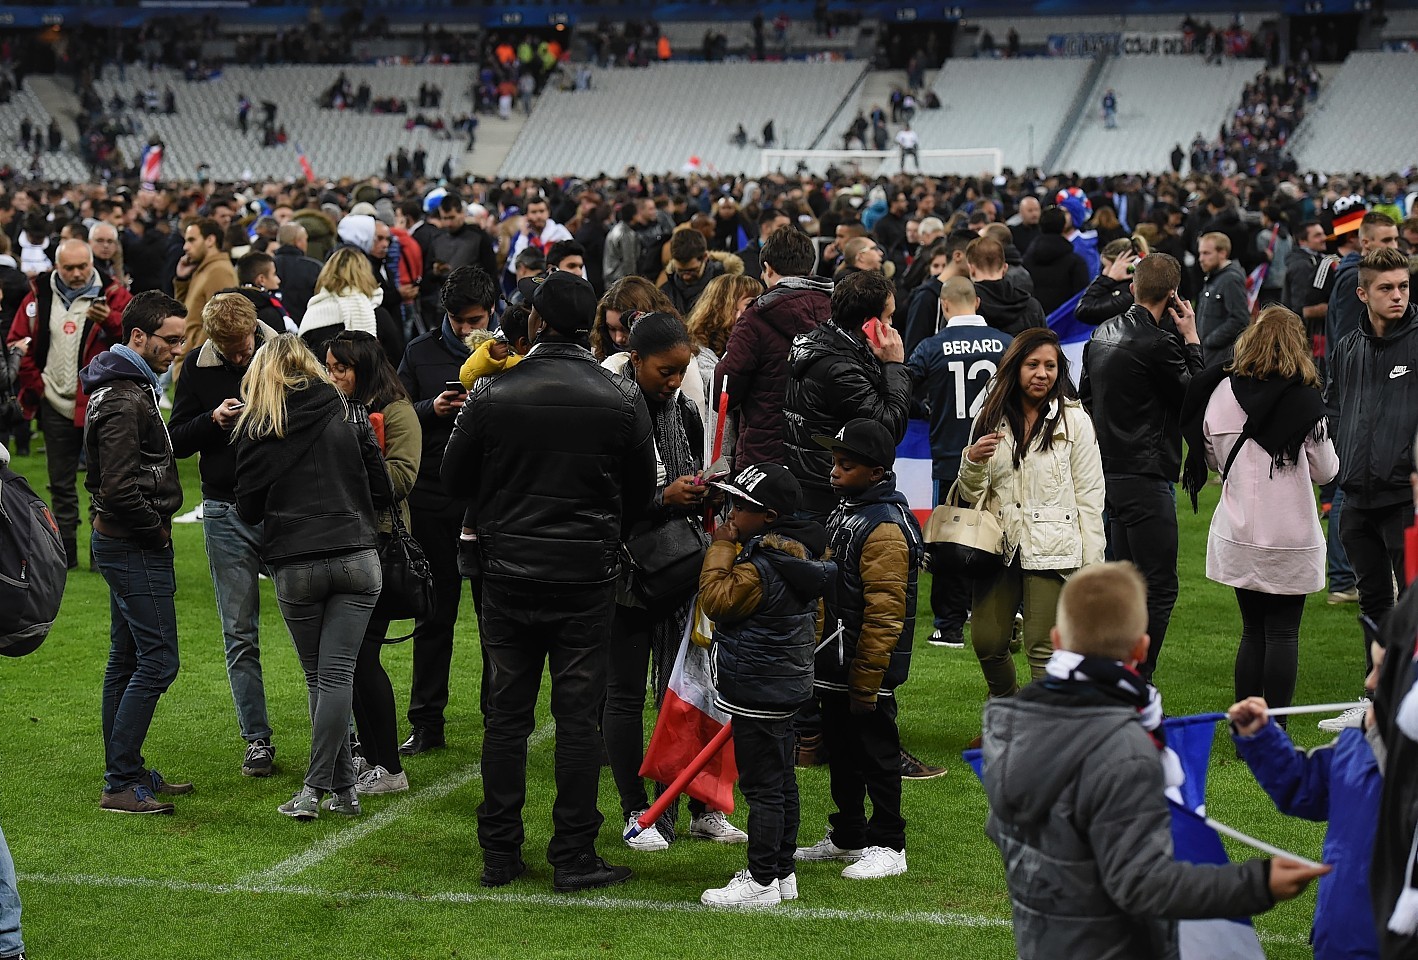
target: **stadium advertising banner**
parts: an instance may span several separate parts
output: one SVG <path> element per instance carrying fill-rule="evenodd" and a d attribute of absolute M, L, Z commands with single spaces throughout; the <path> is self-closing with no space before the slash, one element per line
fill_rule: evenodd
<path fill-rule="evenodd" d="M 1048 36 L 1047 49 L 1050 56 L 1077 58 L 1091 58 L 1104 54 L 1130 56 L 1175 56 L 1190 55 L 1196 52 L 1193 39 L 1182 32 L 1163 33 L 1119 32 L 1096 32 L 1092 33 L 1057 34 Z"/>

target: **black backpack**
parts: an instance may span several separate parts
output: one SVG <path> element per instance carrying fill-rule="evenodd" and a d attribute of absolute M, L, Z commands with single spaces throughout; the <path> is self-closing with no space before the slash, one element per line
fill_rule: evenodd
<path fill-rule="evenodd" d="M 0 608 L 7 612 L 0 620 L 0 656 L 18 657 L 31 653 L 43 642 L 59 612 L 66 580 L 66 556 L 55 521 L 48 507 L 23 478 L 5 464 L 0 466 Z"/>

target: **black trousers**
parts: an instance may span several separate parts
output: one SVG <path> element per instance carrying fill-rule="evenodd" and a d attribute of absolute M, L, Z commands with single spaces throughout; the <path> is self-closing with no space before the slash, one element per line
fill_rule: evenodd
<path fill-rule="evenodd" d="M 68 543 L 74 541 L 79 523 L 79 500 L 77 488 L 78 469 L 83 443 L 83 428 L 75 426 L 73 418 L 64 416 L 46 400 L 41 399 L 37 417 L 45 442 L 46 459 L 52 510 L 63 542 Z"/>
<path fill-rule="evenodd" d="M 974 581 L 965 576 L 932 569 L 930 597 L 934 626 L 944 639 L 960 639 L 972 604 Z M 944 465 L 944 475 L 933 481 L 935 506 L 944 502 L 952 485 L 958 477 L 959 459 Z"/>
<path fill-rule="evenodd" d="M 449 693 L 449 679 L 455 625 L 462 593 L 462 579 L 458 570 L 458 540 L 462 524 L 463 508 L 456 504 L 440 511 L 411 509 L 410 531 L 425 552 L 433 578 L 434 590 L 434 608 L 431 616 L 416 622 L 413 638 L 413 667 L 408 719 L 412 726 L 442 732 Z"/>
<path fill-rule="evenodd" d="M 1109 475 L 1106 479 L 1106 506 L 1112 534 L 1112 547 L 1117 559 L 1132 562 L 1143 576 L 1147 587 L 1148 632 L 1150 644 L 1146 662 L 1139 666 L 1139 672 L 1150 681 L 1155 671 L 1178 593 L 1178 526 L 1174 485 L 1163 478 L 1131 475 Z"/>
<path fill-rule="evenodd" d="M 732 733 L 740 787 L 749 807 L 747 856 L 749 869 L 755 881 L 764 885 L 793 874 L 800 815 L 798 788 L 793 762 L 794 742 L 791 719 L 767 720 L 736 716 L 732 720 Z"/>
<path fill-rule="evenodd" d="M 392 774 L 401 773 L 402 767 L 398 749 L 397 714 L 392 684 L 381 662 L 383 641 L 388 632 L 389 619 L 371 617 L 356 660 L 353 678 L 353 713 L 360 740 L 362 755 L 373 765 L 382 766 Z"/>
<path fill-rule="evenodd" d="M 833 841 L 838 847 L 854 850 L 878 845 L 902 852 L 905 845 L 905 822 L 901 810 L 900 743 L 896 722 L 897 706 L 894 696 L 880 696 L 875 711 L 857 715 L 851 714 L 848 693 L 820 692 L 822 728 L 827 748 L 831 796 L 837 810 L 828 817 Z M 870 820 L 865 813 L 865 801 L 871 799 L 872 811 Z"/>
<path fill-rule="evenodd" d="M 1292 704 L 1297 675 L 1299 630 L 1304 610 L 1305 595 L 1275 595 L 1237 588 L 1236 593 L 1242 619 L 1242 636 L 1235 663 L 1234 688 L 1236 701 L 1252 696 L 1263 696 L 1271 707 L 1284 707 Z"/>
<path fill-rule="evenodd" d="M 1346 497 L 1340 521 L 1340 538 L 1356 578 L 1362 613 L 1378 623 L 1393 608 L 1395 601 L 1394 582 L 1402 588 L 1405 581 L 1405 531 L 1413 516 L 1411 504 L 1403 503 L 1387 507 L 1367 508 L 1356 506 L 1353 501 Z M 1366 675 L 1373 666 L 1368 641 L 1363 640 Z"/>
<path fill-rule="evenodd" d="M 522 813 L 526 795 L 527 740 L 535 725 L 535 711 L 543 669 L 549 665 L 551 681 L 551 712 L 556 725 L 555 766 L 556 796 L 552 813 L 554 830 L 546 857 L 553 866 L 566 866 L 591 851 L 603 819 L 597 807 L 602 752 L 597 716 L 605 691 L 606 646 L 614 604 L 613 585 L 559 590 L 549 585 L 537 592 L 512 589 L 490 580 L 483 585 L 483 642 L 488 664 L 482 764 L 484 799 L 478 810 L 478 841 L 486 854 L 507 857 L 518 855 L 525 838 Z"/>

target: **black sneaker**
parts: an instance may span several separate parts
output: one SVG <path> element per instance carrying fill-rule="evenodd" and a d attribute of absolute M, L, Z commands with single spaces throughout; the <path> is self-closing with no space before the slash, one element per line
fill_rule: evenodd
<path fill-rule="evenodd" d="M 414 756 L 432 750 L 446 747 L 446 741 L 442 730 L 423 727 L 414 727 L 408 739 L 397 749 L 402 756 Z"/>
<path fill-rule="evenodd" d="M 955 633 L 944 635 L 940 629 L 936 629 L 928 641 L 933 646 L 955 649 L 960 649 L 964 647 L 963 633 Z"/>
<path fill-rule="evenodd" d="M 192 782 L 173 783 L 167 782 L 157 770 L 149 770 L 147 774 L 153 793 L 161 795 L 182 795 L 192 793 L 195 788 Z"/>
<path fill-rule="evenodd" d="M 172 803 L 157 800 L 150 789 L 143 785 L 135 785 L 116 792 L 102 791 L 100 806 L 102 811 L 129 814 L 174 814 L 175 808 Z"/>
<path fill-rule="evenodd" d="M 900 774 L 903 779 L 922 780 L 932 779 L 945 775 L 947 771 L 944 767 L 928 764 L 903 749 L 899 754 Z"/>
<path fill-rule="evenodd" d="M 503 855 L 484 853 L 484 865 L 480 878 L 480 884 L 485 887 L 500 887 L 509 884 L 524 874 L 527 866 L 519 854 Z"/>
<path fill-rule="evenodd" d="M 575 892 L 606 887 L 623 883 L 629 880 L 634 873 L 627 867 L 610 865 L 594 853 L 587 853 L 582 855 L 566 867 L 557 867 L 554 872 L 553 890 L 557 892 Z"/>
<path fill-rule="evenodd" d="M 248 744 L 241 769 L 242 776 L 251 777 L 270 777 L 274 770 L 274 762 L 275 750 L 267 739 L 257 739 Z"/>

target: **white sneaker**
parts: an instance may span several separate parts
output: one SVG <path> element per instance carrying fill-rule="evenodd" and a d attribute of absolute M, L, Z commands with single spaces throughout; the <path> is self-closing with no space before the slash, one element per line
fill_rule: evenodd
<path fill-rule="evenodd" d="M 842 877 L 850 879 L 878 879 L 907 873 L 907 864 L 904 850 L 899 852 L 886 847 L 872 846 L 863 851 L 860 859 L 843 870 Z"/>
<path fill-rule="evenodd" d="M 668 849 L 669 843 L 658 830 L 656 826 L 652 825 L 642 831 L 634 837 L 624 841 L 629 848 L 644 852 L 662 851 Z M 644 811 L 637 811 L 627 818 L 626 831 L 631 829 Z"/>
<path fill-rule="evenodd" d="M 199 503 L 197 507 L 192 510 L 174 517 L 172 522 L 186 524 L 195 523 L 199 523 L 203 521 L 202 505 Z"/>
<path fill-rule="evenodd" d="M 849 863 L 854 863 L 862 858 L 864 851 L 860 849 L 839 848 L 832 840 L 831 834 L 829 831 L 820 842 L 814 845 L 805 847 L 797 847 L 793 858 L 798 861 L 827 861 L 832 860 Z"/>
<path fill-rule="evenodd" d="M 358 794 L 365 795 L 405 792 L 410 788 L 406 771 L 401 771 L 397 774 L 392 774 L 384 767 L 376 765 L 365 772 L 356 783 L 356 790 Z"/>
<path fill-rule="evenodd" d="M 689 832 L 690 837 L 710 840 L 723 844 L 734 844 L 747 843 L 748 835 L 728 821 L 726 815 L 720 811 L 706 811 L 704 814 L 692 817 Z"/>
<path fill-rule="evenodd" d="M 1325 732 L 1338 733 L 1350 727 L 1361 727 L 1370 703 L 1369 698 L 1362 698 L 1356 706 L 1345 711 L 1335 717 L 1319 721 L 1317 725 L 1320 730 Z"/>
<path fill-rule="evenodd" d="M 724 887 L 706 890 L 701 897 L 701 903 L 712 907 L 742 909 L 758 909 L 776 907 L 781 903 L 779 881 L 775 880 L 765 886 L 755 881 L 749 871 L 745 869 L 736 874 Z"/>
<path fill-rule="evenodd" d="M 797 900 L 799 896 L 796 872 L 778 880 L 780 900 L 784 902 L 793 901 Z"/>

